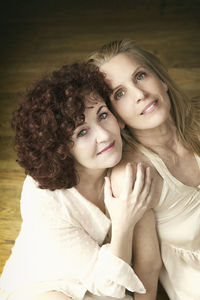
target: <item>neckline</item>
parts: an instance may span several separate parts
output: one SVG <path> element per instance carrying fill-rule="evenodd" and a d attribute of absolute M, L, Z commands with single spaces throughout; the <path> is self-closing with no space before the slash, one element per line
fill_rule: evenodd
<path fill-rule="evenodd" d="M 143 146 L 139 149 L 143 152 L 143 154 L 149 158 L 150 158 L 150 156 L 155 158 L 155 159 L 161 163 L 163 169 L 164 169 L 168 176 L 172 178 L 174 182 L 178 183 L 177 184 L 188 188 L 200 190 L 200 184 L 196 186 L 192 186 L 185 184 L 179 180 L 171 173 L 162 159 L 159 155 L 148 149 Z M 199 167 L 200 169 L 200 159 L 198 155 L 194 153 L 194 156 Z M 152 159 L 151 161 L 154 166 L 154 162 Z"/>
<path fill-rule="evenodd" d="M 92 202 L 90 201 L 80 193 L 76 187 L 73 187 L 68 190 L 71 190 L 72 193 L 76 194 L 79 198 L 90 206 L 94 208 L 95 210 L 99 212 L 108 220 L 109 220 L 108 216 L 96 205 Z"/>

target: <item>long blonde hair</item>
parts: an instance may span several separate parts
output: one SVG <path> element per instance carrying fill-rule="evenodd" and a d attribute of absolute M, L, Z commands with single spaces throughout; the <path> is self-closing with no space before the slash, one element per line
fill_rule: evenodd
<path fill-rule="evenodd" d="M 101 66 L 115 56 L 120 53 L 125 53 L 139 61 L 151 69 L 153 73 L 157 75 L 161 80 L 167 84 L 168 88 L 168 94 L 171 101 L 171 115 L 177 128 L 178 135 L 181 140 L 183 144 L 186 148 L 200 156 L 200 99 L 198 98 L 189 99 L 177 86 L 174 81 L 170 78 L 169 74 L 166 68 L 160 61 L 156 56 L 138 46 L 134 41 L 130 40 L 121 40 L 119 41 L 113 41 L 103 46 L 89 57 L 89 61 L 100 68 Z M 121 132 L 126 142 L 136 149 L 140 148 L 139 147 L 139 143 L 133 135 L 129 131 L 127 127 Z"/>

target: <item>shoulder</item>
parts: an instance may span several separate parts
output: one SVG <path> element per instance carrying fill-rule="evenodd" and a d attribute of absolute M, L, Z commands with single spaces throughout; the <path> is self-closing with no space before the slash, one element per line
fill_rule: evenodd
<path fill-rule="evenodd" d="M 121 160 L 119 164 L 112 169 L 111 176 L 110 175 L 111 181 L 112 191 L 114 196 L 117 197 L 119 196 L 123 187 L 124 182 L 125 168 L 127 163 L 129 162 L 132 164 L 133 176 L 133 185 L 136 178 L 136 175 L 137 165 L 140 161 L 141 162 L 144 168 L 151 166 L 151 172 L 154 184 L 153 190 L 152 208 L 157 206 L 156 205 L 158 204 L 160 197 L 163 185 L 163 181 L 161 177 L 158 173 L 154 166 L 152 164 L 144 154 L 139 152 L 133 152 L 131 153 L 125 153 L 122 160 Z"/>
<path fill-rule="evenodd" d="M 119 196 L 123 186 L 123 181 L 125 173 L 125 168 L 127 164 L 127 163 L 131 163 L 133 172 L 133 181 L 135 181 L 136 175 L 137 165 L 140 161 L 144 167 L 150 166 L 150 163 L 144 154 L 138 151 L 133 151 L 129 146 L 125 146 L 124 148 L 123 157 L 119 164 L 112 169 L 111 176 L 111 183 L 112 189 L 114 196 Z"/>
<path fill-rule="evenodd" d="M 44 220 L 58 218 L 62 218 L 66 217 L 67 211 L 67 205 L 65 205 L 68 200 L 68 190 L 61 190 L 63 189 L 53 191 L 46 189 L 41 189 L 38 184 L 31 176 L 27 176 L 24 182 L 21 197 L 21 210 L 22 218 L 28 220 L 28 219 L 32 221 L 37 219 L 42 219 Z M 64 210 L 64 205 L 66 206 Z"/>
<path fill-rule="evenodd" d="M 21 199 L 22 201 L 26 199 L 26 202 L 36 202 L 40 200 L 41 199 L 50 199 L 54 197 L 56 193 L 56 191 L 51 191 L 47 189 L 42 189 L 39 187 L 39 183 L 32 178 L 31 176 L 27 176 L 24 181 L 23 187 L 22 190 L 22 195 Z"/>
<path fill-rule="evenodd" d="M 121 191 L 123 187 L 125 171 L 126 166 L 129 161 L 125 159 L 123 159 L 119 164 L 112 169 L 110 178 L 111 180 L 111 185 L 113 194 L 115 197 L 119 196 Z M 135 180 L 137 163 L 132 163 L 133 175 L 133 180 Z"/>

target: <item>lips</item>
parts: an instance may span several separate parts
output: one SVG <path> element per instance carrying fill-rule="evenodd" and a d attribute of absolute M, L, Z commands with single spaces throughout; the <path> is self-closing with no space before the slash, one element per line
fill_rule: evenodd
<path fill-rule="evenodd" d="M 155 111 L 153 110 L 157 107 L 158 103 L 158 100 L 155 100 L 153 101 L 147 105 L 145 107 L 143 110 L 140 115 L 148 114 L 149 113 L 153 111 Z"/>
<path fill-rule="evenodd" d="M 107 147 L 106 147 L 96 154 L 98 155 L 108 152 L 113 149 L 115 142 L 110 143 Z"/>

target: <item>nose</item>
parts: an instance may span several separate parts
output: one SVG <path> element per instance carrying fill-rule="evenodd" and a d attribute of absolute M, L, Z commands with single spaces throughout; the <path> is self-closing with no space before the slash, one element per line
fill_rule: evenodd
<path fill-rule="evenodd" d="M 99 126 L 96 126 L 95 131 L 96 139 L 97 143 L 101 143 L 106 142 L 109 140 L 110 136 L 110 135 L 109 131 L 102 126 L 101 125 L 97 125 Z"/>
<path fill-rule="evenodd" d="M 140 87 L 138 86 L 133 86 L 132 89 L 132 95 L 134 95 L 134 99 L 137 104 L 144 100 L 145 100 L 145 99 L 147 95 L 146 91 Z"/>

